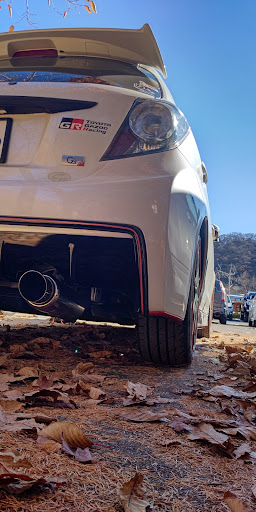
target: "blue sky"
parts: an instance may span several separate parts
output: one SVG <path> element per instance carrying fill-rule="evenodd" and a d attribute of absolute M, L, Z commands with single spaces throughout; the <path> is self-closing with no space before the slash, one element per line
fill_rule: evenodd
<path fill-rule="evenodd" d="M 254 150 L 256 146 L 256 75 L 255 60 L 256 38 L 255 22 L 256 18 L 256 0 L 181 0 L 177 1 L 169 0 L 95 0 L 99 14 L 88 14 L 82 5 L 79 15 L 73 8 L 64 19 L 48 7 L 48 0 L 30 0 L 31 13 L 38 13 L 32 17 L 38 28 L 63 27 L 93 27 L 140 28 L 145 22 L 149 23 L 155 35 L 168 72 L 167 84 L 173 95 L 177 104 L 184 112 L 191 126 L 197 141 L 201 155 L 207 167 L 209 179 L 208 190 L 212 215 L 212 221 L 219 225 L 223 234 L 236 231 L 244 233 L 256 232 L 255 218 L 256 190 Z M 19 23 L 25 8 L 25 0 L 9 0 L 13 10 L 13 19 L 9 15 L 7 5 L 1 2 L 0 19 L 0 31 L 7 31 L 11 24 L 15 24 L 15 30 L 23 30 L 29 28 L 25 19 Z M 64 12 L 68 3 L 64 0 L 54 0 L 56 8 Z M 81 0 L 81 4 L 88 4 L 85 0 Z"/>

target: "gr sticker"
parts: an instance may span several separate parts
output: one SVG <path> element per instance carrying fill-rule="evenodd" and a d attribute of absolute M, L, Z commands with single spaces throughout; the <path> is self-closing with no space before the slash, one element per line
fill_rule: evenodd
<path fill-rule="evenodd" d="M 78 119 L 76 118 L 62 118 L 59 128 L 61 129 L 77 131 L 81 131 L 81 130 L 89 132 L 100 133 L 104 135 L 105 135 L 109 127 L 111 127 L 111 124 L 109 123 L 98 121 Z"/>
<path fill-rule="evenodd" d="M 82 156 L 66 155 L 62 155 L 62 165 L 80 166 L 84 166 L 85 162 L 85 158 Z"/>

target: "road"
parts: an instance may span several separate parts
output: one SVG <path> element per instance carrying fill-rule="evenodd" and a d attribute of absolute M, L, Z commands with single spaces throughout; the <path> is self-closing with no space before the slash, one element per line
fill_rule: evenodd
<path fill-rule="evenodd" d="M 219 320 L 213 320 L 212 325 L 211 331 L 212 335 L 215 332 L 220 332 L 224 334 L 238 334 L 248 336 L 256 336 L 256 328 L 252 327 L 249 327 L 248 323 L 237 320 L 227 321 L 226 325 L 220 324 Z"/>

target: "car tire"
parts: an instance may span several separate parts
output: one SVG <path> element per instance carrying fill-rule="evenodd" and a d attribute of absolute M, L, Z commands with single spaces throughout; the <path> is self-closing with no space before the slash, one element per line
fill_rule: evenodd
<path fill-rule="evenodd" d="M 161 365 L 169 365 L 173 367 L 178 367 L 190 364 L 192 360 L 196 341 L 201 282 L 200 277 L 200 241 L 199 241 L 196 252 L 186 313 L 184 320 L 180 322 L 167 318 L 159 316 L 140 316 L 137 325 L 137 334 L 139 347 L 141 355 L 145 361 L 149 361 Z"/>
<path fill-rule="evenodd" d="M 244 312 L 244 322 L 248 322 L 248 312 Z"/>
<path fill-rule="evenodd" d="M 222 324 L 226 324 L 227 320 L 226 316 L 222 315 L 224 316 L 220 316 L 219 319 L 220 323 Z"/>
<path fill-rule="evenodd" d="M 256 326 L 256 320 L 254 320 L 253 325 L 255 328 Z"/>
<path fill-rule="evenodd" d="M 253 324 L 251 320 L 249 320 L 249 325 L 251 328 Z"/>

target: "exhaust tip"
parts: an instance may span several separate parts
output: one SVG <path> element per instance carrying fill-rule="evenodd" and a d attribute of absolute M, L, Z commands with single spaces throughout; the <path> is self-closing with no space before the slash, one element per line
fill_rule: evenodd
<path fill-rule="evenodd" d="M 18 284 L 18 288 L 21 295 L 25 300 L 31 303 L 35 304 L 42 301 L 45 295 L 47 288 L 47 282 L 45 276 L 39 272 L 34 270 L 31 270 L 24 273 L 21 277 Z"/>

